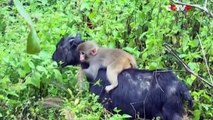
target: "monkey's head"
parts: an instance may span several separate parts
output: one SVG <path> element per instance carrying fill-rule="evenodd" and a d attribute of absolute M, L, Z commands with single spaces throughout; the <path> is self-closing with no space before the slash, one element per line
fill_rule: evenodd
<path fill-rule="evenodd" d="M 53 54 L 52 59 L 57 62 L 60 66 L 64 67 L 68 65 L 76 65 L 80 63 L 80 59 L 79 61 L 80 56 L 78 51 L 77 50 L 78 45 L 84 42 L 84 41 L 81 40 L 81 35 L 79 34 L 78 33 L 75 37 L 71 36 L 62 38 L 58 43 L 57 43 L 55 52 Z"/>
<path fill-rule="evenodd" d="M 77 49 L 80 53 L 80 61 L 83 62 L 89 63 L 92 58 L 97 54 L 98 46 L 94 41 L 87 41 L 85 42 L 80 44 L 77 48 Z"/>

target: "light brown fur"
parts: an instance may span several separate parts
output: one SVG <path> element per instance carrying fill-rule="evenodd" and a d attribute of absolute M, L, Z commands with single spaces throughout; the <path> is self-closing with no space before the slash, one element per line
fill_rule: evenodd
<path fill-rule="evenodd" d="M 100 67 L 106 67 L 107 69 L 107 76 L 111 85 L 106 86 L 105 90 L 108 92 L 117 87 L 118 83 L 118 74 L 125 69 L 131 68 L 135 68 L 138 66 L 134 57 L 128 53 L 120 49 L 100 48 L 98 46 L 95 42 L 91 41 L 88 41 L 83 43 L 78 46 L 78 50 L 80 51 L 80 58 L 81 62 L 86 62 L 90 65 L 88 69 L 84 70 L 85 74 L 92 77 L 94 80 L 96 76 L 97 78 L 97 73 Z"/>

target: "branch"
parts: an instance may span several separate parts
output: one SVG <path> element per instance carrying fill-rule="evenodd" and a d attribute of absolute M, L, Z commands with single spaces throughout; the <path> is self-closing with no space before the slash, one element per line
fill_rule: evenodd
<path fill-rule="evenodd" d="M 164 44 L 165 48 L 170 52 L 172 53 L 172 56 L 173 54 L 175 58 L 182 64 L 186 71 L 195 76 L 198 78 L 200 79 L 198 80 L 201 80 L 210 86 L 213 87 L 213 85 L 210 83 L 205 79 L 200 76 L 193 71 L 192 71 L 188 65 L 184 63 L 174 50 L 173 51 L 172 47 L 165 43 Z"/>
<path fill-rule="evenodd" d="M 213 83 L 213 82 L 210 71 L 206 57 L 206 56 L 203 45 L 202 44 L 201 40 L 198 34 L 197 33 L 198 38 L 201 48 L 203 56 L 203 58 L 205 62 L 207 69 L 208 73 L 210 77 L 211 82 Z"/>
<path fill-rule="evenodd" d="M 185 3 L 181 2 L 178 0 L 172 0 L 174 3 L 182 5 L 186 5 L 197 8 L 205 12 L 211 16 L 213 19 L 213 13 L 209 10 L 207 9 L 207 5 L 208 1 L 206 0 L 205 1 L 204 5 L 203 6 L 196 4 Z"/>
<path fill-rule="evenodd" d="M 207 8 L 207 4 L 208 2 L 209 1 L 205 0 L 204 7 Z"/>

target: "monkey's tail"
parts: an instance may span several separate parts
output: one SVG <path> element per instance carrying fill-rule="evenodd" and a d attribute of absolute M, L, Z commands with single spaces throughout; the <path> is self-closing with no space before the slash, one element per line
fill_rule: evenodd
<path fill-rule="evenodd" d="M 129 60 L 132 67 L 133 68 L 137 68 L 137 63 L 134 57 L 130 55 Z"/>

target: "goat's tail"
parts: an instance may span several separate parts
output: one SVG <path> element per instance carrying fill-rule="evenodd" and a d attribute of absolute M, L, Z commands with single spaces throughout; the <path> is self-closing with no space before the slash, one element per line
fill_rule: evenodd
<path fill-rule="evenodd" d="M 193 110 L 193 100 L 191 94 L 190 94 L 188 89 L 187 88 L 185 84 L 182 84 L 181 87 L 181 96 L 182 96 L 184 100 L 188 101 L 188 106 L 190 110 Z"/>

